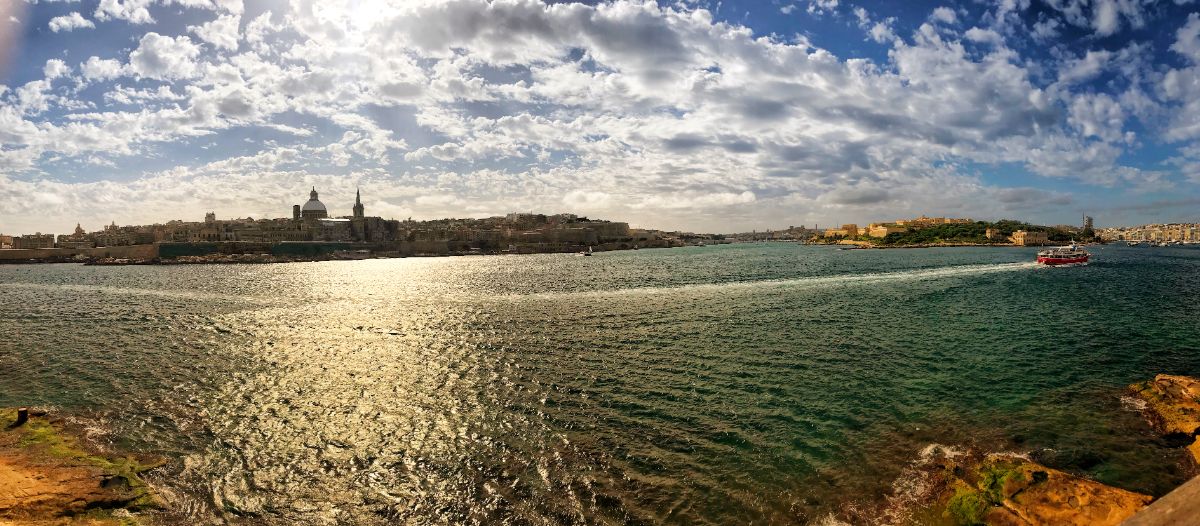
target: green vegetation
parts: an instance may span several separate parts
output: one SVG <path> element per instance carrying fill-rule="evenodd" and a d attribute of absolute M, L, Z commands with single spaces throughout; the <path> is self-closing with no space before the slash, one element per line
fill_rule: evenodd
<path fill-rule="evenodd" d="M 1025 481 L 1026 475 L 1017 464 L 1001 461 L 987 460 L 977 469 L 974 487 L 967 482 L 960 480 L 954 489 L 954 493 L 946 503 L 945 516 L 959 526 L 982 524 L 990 508 L 1001 505 L 1009 497 L 1008 492 L 1014 490 L 1013 486 L 1018 486 Z"/>
<path fill-rule="evenodd" d="M 986 495 L 989 501 L 998 504 L 1004 500 L 1007 496 L 1004 491 L 1005 486 L 1010 482 L 1018 483 L 1024 481 L 1025 475 L 1014 467 L 1016 466 L 997 463 L 987 463 L 980 470 L 980 477 L 979 487 Z"/>
<path fill-rule="evenodd" d="M 138 511 L 163 507 L 162 503 L 147 484 L 141 479 L 140 474 L 163 465 L 166 459 L 147 462 L 128 456 L 121 457 L 100 455 L 89 452 L 81 445 L 76 437 L 64 432 L 53 422 L 47 418 L 31 418 L 22 425 L 11 430 L 15 435 L 7 447 L 16 447 L 23 451 L 23 455 L 31 455 L 50 466 L 94 466 L 103 473 L 103 484 L 118 484 L 122 493 L 131 499 L 122 503 L 120 509 Z M 104 524 L 137 525 L 138 521 L 133 517 L 119 517 L 113 515 L 113 509 L 90 509 L 78 518 L 96 519 Z M 14 422 L 18 413 L 13 409 L 0 409 L 0 422 Z"/>
<path fill-rule="evenodd" d="M 965 486 L 961 486 L 956 489 L 954 494 L 947 503 L 946 512 L 958 525 L 971 526 L 984 523 L 984 518 L 991 504 L 980 491 Z"/>
<path fill-rule="evenodd" d="M 876 241 L 879 245 L 890 246 L 969 243 L 980 244 L 1004 244 L 1009 242 L 1008 237 L 1018 230 L 1047 233 L 1050 241 L 1064 243 L 1074 240 L 1081 241 L 1090 240 L 1091 235 L 1086 237 L 1079 233 L 1057 228 L 1030 224 L 1012 220 L 1002 220 L 995 222 L 980 221 L 969 223 L 961 223 L 934 225 L 928 227 L 915 229 L 900 233 L 892 233 Z M 997 230 L 1001 235 L 993 240 L 987 239 L 986 232 L 989 228 Z"/>

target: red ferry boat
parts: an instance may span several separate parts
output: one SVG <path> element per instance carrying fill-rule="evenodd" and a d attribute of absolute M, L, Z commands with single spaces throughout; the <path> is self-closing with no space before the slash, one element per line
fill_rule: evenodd
<path fill-rule="evenodd" d="M 1058 247 L 1038 252 L 1037 257 L 1037 262 L 1041 264 L 1050 265 L 1082 265 L 1088 262 L 1090 255 L 1086 250 L 1078 247 L 1074 243 L 1065 247 Z"/>

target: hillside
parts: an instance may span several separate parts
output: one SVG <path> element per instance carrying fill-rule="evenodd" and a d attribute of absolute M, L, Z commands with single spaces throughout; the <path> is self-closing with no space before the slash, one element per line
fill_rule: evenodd
<path fill-rule="evenodd" d="M 1082 239 L 1081 235 L 1058 228 L 1036 225 L 1010 220 L 1002 220 L 995 222 L 980 221 L 969 223 L 941 224 L 899 233 L 892 233 L 881 239 L 876 238 L 878 244 L 887 246 L 908 245 L 968 243 L 987 244 L 1004 244 L 1009 242 L 1008 237 L 1017 230 L 1024 230 L 1034 232 L 1047 232 L 1051 242 L 1068 242 L 1073 239 Z M 1003 235 L 993 240 L 987 239 L 986 232 L 989 228 L 996 229 Z"/>

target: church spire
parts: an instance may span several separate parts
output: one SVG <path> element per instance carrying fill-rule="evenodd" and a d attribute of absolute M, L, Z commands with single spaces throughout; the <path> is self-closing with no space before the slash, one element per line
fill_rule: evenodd
<path fill-rule="evenodd" d="M 365 214 L 364 207 L 361 202 L 361 191 L 356 186 L 356 201 L 353 207 L 353 218 L 364 218 Z"/>

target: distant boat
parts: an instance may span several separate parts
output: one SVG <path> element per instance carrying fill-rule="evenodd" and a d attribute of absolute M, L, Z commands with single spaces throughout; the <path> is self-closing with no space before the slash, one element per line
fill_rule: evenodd
<path fill-rule="evenodd" d="M 1083 265 L 1088 263 L 1090 257 L 1089 253 L 1072 242 L 1071 245 L 1064 247 L 1058 247 L 1038 252 L 1037 257 L 1037 262 L 1041 264 L 1052 266 L 1069 265 Z"/>
<path fill-rule="evenodd" d="M 580 252 L 580 255 L 585 256 L 591 256 L 593 255 L 592 248 L 593 247 L 589 246 L 587 251 L 585 252 Z"/>

